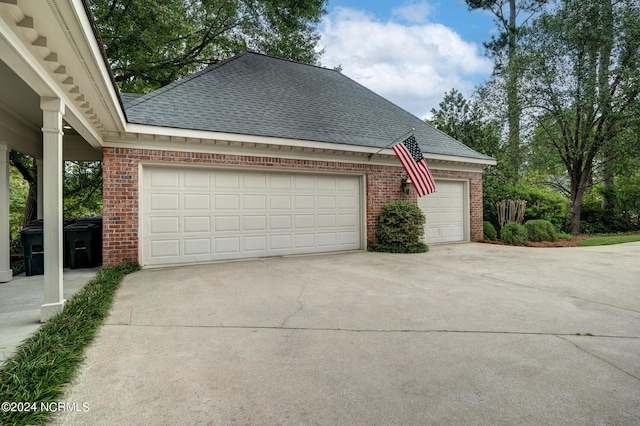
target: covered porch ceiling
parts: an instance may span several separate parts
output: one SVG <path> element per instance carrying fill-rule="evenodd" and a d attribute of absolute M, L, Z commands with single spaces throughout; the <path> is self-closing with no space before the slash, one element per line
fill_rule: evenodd
<path fill-rule="evenodd" d="M 43 115 L 40 106 L 40 96 L 33 90 L 12 70 L 4 62 L 0 62 L 0 79 L 3 83 L 0 87 L 0 129 L 1 139 L 14 149 L 32 157 L 39 159 L 43 158 L 42 149 L 42 139 Z M 64 120 L 63 129 L 64 133 L 63 140 L 63 160 L 80 161 L 98 161 L 102 159 L 101 147 L 92 146 L 68 123 Z"/>

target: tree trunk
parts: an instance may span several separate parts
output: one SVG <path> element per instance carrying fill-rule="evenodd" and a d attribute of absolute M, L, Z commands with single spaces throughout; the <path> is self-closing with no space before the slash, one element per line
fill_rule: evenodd
<path fill-rule="evenodd" d="M 510 163 L 513 169 L 516 182 L 519 180 L 519 172 L 521 160 L 520 155 L 520 107 L 518 93 L 517 47 L 517 43 L 516 0 L 510 0 L 510 8 L 508 38 L 508 43 L 507 86 L 507 104 L 508 124 L 509 128 L 508 133 L 508 147 Z"/>

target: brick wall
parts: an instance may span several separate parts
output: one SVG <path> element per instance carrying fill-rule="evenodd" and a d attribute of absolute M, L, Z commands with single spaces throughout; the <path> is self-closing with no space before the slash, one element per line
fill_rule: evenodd
<path fill-rule="evenodd" d="M 138 262 L 139 184 L 138 174 L 140 161 L 163 161 L 186 164 L 212 164 L 237 165 L 241 167 L 270 167 L 274 169 L 300 169 L 309 170 L 355 172 L 366 175 L 367 189 L 367 241 L 374 241 L 378 215 L 387 201 L 400 199 L 417 202 L 415 192 L 408 195 L 401 191 L 400 182 L 405 173 L 401 166 L 339 163 L 327 161 L 315 161 L 219 154 L 174 152 L 170 151 L 121 148 L 104 148 L 103 153 L 103 174 L 104 178 L 103 191 L 103 261 L 106 266 L 130 262 Z M 478 240 L 482 238 L 482 175 L 478 173 L 468 173 L 432 170 L 434 177 L 464 178 L 470 180 L 471 202 L 471 240 Z"/>

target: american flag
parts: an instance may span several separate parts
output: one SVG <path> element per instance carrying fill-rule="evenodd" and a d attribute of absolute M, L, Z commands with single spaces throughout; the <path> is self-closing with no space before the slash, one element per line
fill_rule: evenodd
<path fill-rule="evenodd" d="M 392 148 L 395 154 L 396 154 L 412 182 L 419 197 L 435 192 L 437 190 L 435 182 L 414 136 L 411 135 L 401 143 L 396 144 Z"/>

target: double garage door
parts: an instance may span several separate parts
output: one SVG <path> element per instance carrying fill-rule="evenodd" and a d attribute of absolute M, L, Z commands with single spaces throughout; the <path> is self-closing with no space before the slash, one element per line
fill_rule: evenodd
<path fill-rule="evenodd" d="M 183 167 L 145 166 L 143 170 L 141 231 L 142 261 L 144 265 L 158 265 L 216 260 L 358 249 L 362 248 L 361 237 L 361 185 L 359 176 L 272 172 L 268 171 L 244 171 Z"/>

